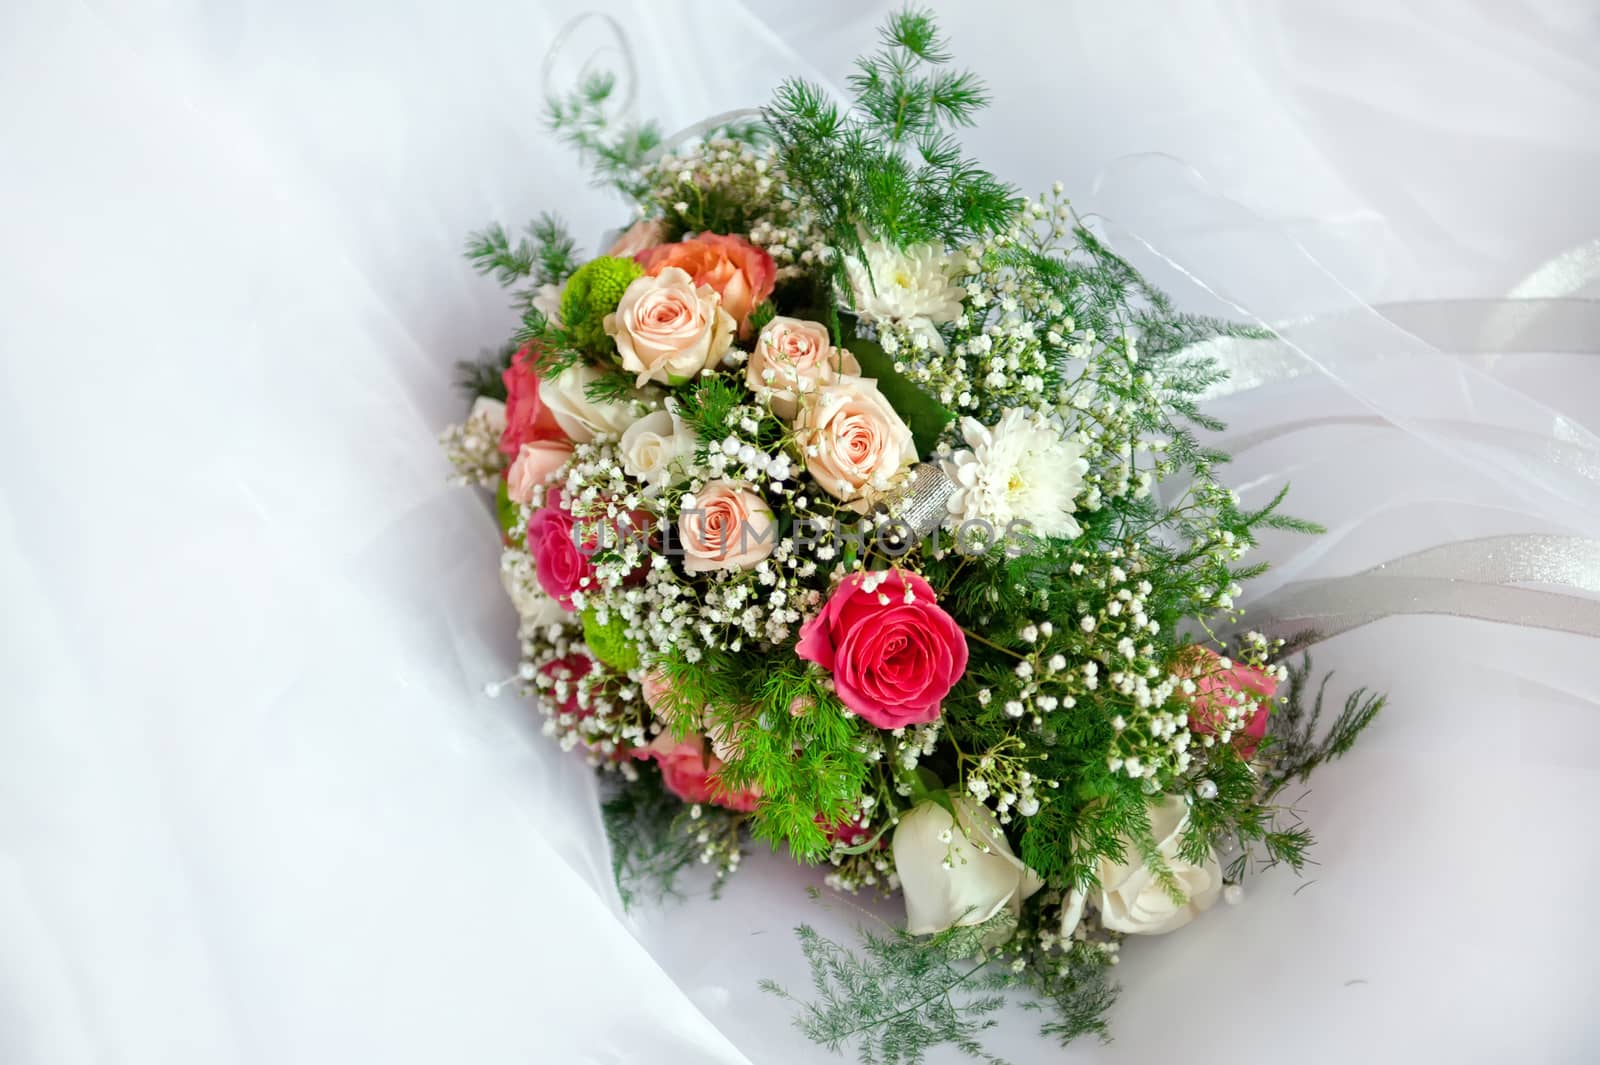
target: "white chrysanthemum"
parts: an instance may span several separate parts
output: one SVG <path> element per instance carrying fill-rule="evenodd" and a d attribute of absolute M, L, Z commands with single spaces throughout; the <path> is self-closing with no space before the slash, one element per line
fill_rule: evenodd
<path fill-rule="evenodd" d="M 921 244 L 902 249 L 876 241 L 865 241 L 862 257 L 848 256 L 845 261 L 855 310 L 863 320 L 871 322 L 897 322 L 929 337 L 930 343 L 943 347 L 933 324 L 953 322 L 961 315 L 964 290 L 951 282 L 950 274 L 954 264 L 947 250 L 932 244 Z"/>
<path fill-rule="evenodd" d="M 941 465 L 956 487 L 947 504 L 955 527 L 966 521 L 988 522 L 999 534 L 1012 522 L 1025 522 L 1032 533 L 1056 537 L 1076 537 L 1082 531 L 1072 513 L 1088 467 L 1080 445 L 1066 438 L 1060 425 L 1030 411 L 1015 409 L 1007 411 L 992 429 L 969 417 L 962 420 L 962 433 L 971 450 L 959 451 Z"/>

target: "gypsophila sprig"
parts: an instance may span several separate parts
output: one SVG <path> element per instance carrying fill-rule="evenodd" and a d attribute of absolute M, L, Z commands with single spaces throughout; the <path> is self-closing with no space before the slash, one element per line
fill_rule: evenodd
<path fill-rule="evenodd" d="M 587 254 L 547 215 L 516 239 L 492 226 L 469 242 L 470 261 L 510 290 L 521 319 L 510 343 L 460 371 L 474 408 L 440 439 L 457 481 L 495 490 L 503 584 L 520 618 L 516 674 L 493 685 L 533 700 L 549 737 L 605 774 L 616 877 L 626 902 L 674 894 L 701 868 L 716 890 L 753 843 L 817 867 L 831 890 L 903 897 L 907 926 L 865 935 L 859 951 L 800 928 L 815 996 L 793 999 L 805 1035 L 869 1062 L 915 1063 L 941 1045 L 993 1062 L 981 1040 L 1008 999 L 1043 1012 L 1047 1037 L 1103 1036 L 1123 943 L 1185 926 L 1263 867 L 1305 865 L 1312 842 L 1289 786 L 1348 751 L 1383 703 L 1358 689 L 1324 730 L 1307 665 L 1288 666 L 1283 641 L 1243 630 L 1245 584 L 1266 568 L 1250 556 L 1262 534 L 1320 531 L 1283 511 L 1286 490 L 1247 508 L 1219 475 L 1228 457 L 1207 441 L 1222 426 L 1199 402 L 1225 375 L 1205 341 L 1259 332 L 1179 310 L 1079 220 L 1060 185 L 1027 199 L 964 155 L 950 131 L 973 122 L 988 98 L 923 11 L 894 14 L 841 100 L 806 82 L 786 81 L 756 123 L 662 145 L 655 127 L 608 123 L 615 83 L 597 75 L 551 106 L 551 122 L 633 206 L 605 254 Z"/>

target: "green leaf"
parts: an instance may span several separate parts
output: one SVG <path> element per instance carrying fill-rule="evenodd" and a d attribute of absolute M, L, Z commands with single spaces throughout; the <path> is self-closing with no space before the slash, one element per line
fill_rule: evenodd
<path fill-rule="evenodd" d="M 874 379 L 879 390 L 911 429 L 919 456 L 925 459 L 931 454 L 946 426 L 955 418 L 955 414 L 910 380 L 894 369 L 893 361 L 876 342 L 853 336 L 846 340 L 846 347 L 855 354 L 861 366 L 863 377 Z"/>

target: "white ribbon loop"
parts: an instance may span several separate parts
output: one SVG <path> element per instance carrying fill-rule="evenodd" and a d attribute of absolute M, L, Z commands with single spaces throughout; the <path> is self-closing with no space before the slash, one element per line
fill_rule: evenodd
<path fill-rule="evenodd" d="M 1409 554 L 1351 576 L 1288 584 L 1252 607 L 1251 627 L 1272 633 L 1309 632 L 1316 643 L 1371 622 L 1398 615 L 1433 614 L 1472 618 L 1600 638 L 1600 598 L 1519 586 L 1529 584 L 1553 586 L 1600 595 L 1600 540 L 1555 535 L 1513 535 L 1458 541 Z"/>

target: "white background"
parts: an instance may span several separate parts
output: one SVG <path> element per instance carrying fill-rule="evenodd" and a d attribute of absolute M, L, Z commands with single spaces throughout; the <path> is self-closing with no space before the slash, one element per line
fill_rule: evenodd
<path fill-rule="evenodd" d="M 568 5 L 12 0 L 0 13 L 0 559 L 0 1061 L 25 1065 L 343 1062 L 800 1062 L 838 1060 L 802 1042 L 755 978 L 806 979 L 789 927 L 801 919 L 843 931 L 855 916 L 805 900 L 813 875 L 754 855 L 722 901 L 620 917 L 585 770 L 539 738 L 530 708 L 478 694 L 511 666 L 513 615 L 498 591 L 493 520 L 469 493 L 447 489 L 432 435 L 462 412 L 447 383 L 451 361 L 500 342 L 512 319 L 493 283 L 474 277 L 457 253 L 467 230 L 556 208 L 585 236 L 618 224 L 617 207 L 540 128 L 541 67 Z M 1383 621 L 1318 651 L 1338 690 L 1364 682 L 1390 691 L 1393 707 L 1354 755 L 1322 776 L 1304 804 L 1323 862 L 1302 880 L 1275 875 L 1177 936 L 1127 946 L 1113 1045 L 1054 1049 L 1019 1015 L 995 1044 L 1014 1061 L 1585 1061 L 1597 1059 L 1596 946 L 1594 641 L 1443 617 Z M 1124 155 L 1161 151 L 1186 161 L 1222 196 L 1299 241 L 1363 300 L 1505 296 L 1541 264 L 1600 236 L 1600 17 L 1592 3 L 946 3 L 958 57 L 990 79 L 995 107 L 967 142 L 1002 176 L 1034 189 L 1060 177 L 1089 213 Z M 1294 578 L 1342 574 L 1433 542 L 1490 533 L 1600 529 L 1592 495 L 1516 485 L 1409 429 L 1321 428 L 1242 456 L 1234 475 L 1248 497 L 1292 473 L 1297 511 L 1335 529 L 1323 544 L 1268 544 Z M 839 83 L 889 5 L 613 3 L 637 53 L 641 109 L 669 129 L 763 98 L 791 73 Z M 1600 374 L 1587 358 L 1524 355 L 1473 366 L 1571 425 L 1600 426 Z M 1317 377 L 1220 403 L 1243 430 L 1316 414 L 1367 413 L 1341 382 Z M 1443 372 L 1380 397 L 1384 411 L 1494 420 Z"/>

